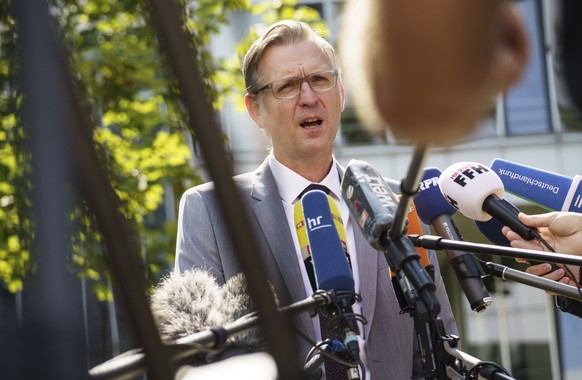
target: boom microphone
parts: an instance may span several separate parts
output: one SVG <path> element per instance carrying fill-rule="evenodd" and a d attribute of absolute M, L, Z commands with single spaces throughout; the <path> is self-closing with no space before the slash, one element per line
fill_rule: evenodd
<path fill-rule="evenodd" d="M 182 274 L 174 272 L 160 281 L 151 298 L 151 309 L 163 341 L 168 344 L 195 333 L 231 323 L 254 310 L 251 299 L 248 293 L 245 279 L 242 273 L 230 278 L 221 288 L 216 282 L 215 278 L 207 272 L 200 269 L 191 269 Z M 236 355 L 262 351 L 266 351 L 266 345 L 257 330 L 253 329 L 244 333 L 229 338 L 221 349 L 219 355 L 208 356 L 204 355 L 193 357 L 189 364 L 200 365 L 219 360 Z"/>
<path fill-rule="evenodd" d="M 439 177 L 439 184 L 442 194 L 448 202 L 465 216 L 478 221 L 487 221 L 494 217 L 517 233 L 525 240 L 542 239 L 535 228 L 529 227 L 520 222 L 515 213 L 515 206 L 504 199 L 504 188 L 500 178 L 487 166 L 473 162 L 461 162 L 448 167 Z"/>
<path fill-rule="evenodd" d="M 336 319 L 343 334 L 343 341 L 351 355 L 353 362 L 359 362 L 359 347 L 358 340 L 359 330 L 356 318 L 351 306 L 356 301 L 354 279 L 345 254 L 332 214 L 330 204 L 333 200 L 320 190 L 313 190 L 305 193 L 300 202 L 305 220 L 305 225 L 315 273 L 317 288 L 326 291 L 332 291 L 336 293 L 337 309 L 330 308 L 332 315 L 336 314 Z"/>
<path fill-rule="evenodd" d="M 451 217 L 456 211 L 444 198 L 440 190 L 438 182 L 441 172 L 437 167 L 426 168 L 420 183 L 419 193 L 415 199 L 418 215 L 423 222 L 432 226 L 437 235 L 447 239 L 460 241 L 464 241 Z M 481 279 L 485 274 L 478 260 L 471 253 L 448 249 L 444 249 L 447 257 L 458 279 L 472 310 L 478 312 L 482 312 L 492 303 L 492 299 L 488 293 Z"/>
<path fill-rule="evenodd" d="M 389 232 L 394 222 L 394 214 L 398 206 L 398 200 L 379 173 L 369 164 L 363 161 L 351 160 L 348 164 L 342 180 L 342 196 L 347 203 L 351 216 L 357 223 L 368 242 L 376 249 L 383 252 L 391 268 L 396 274 L 409 305 L 415 305 L 421 319 L 428 321 L 431 318 L 438 315 L 440 311 L 440 305 L 435 294 L 436 287 L 430 276 L 418 261 L 420 257 L 409 239 L 402 237 L 395 239 L 390 239 Z M 423 302 L 415 302 L 419 298 Z"/>
<path fill-rule="evenodd" d="M 511 193 L 521 198 L 536 204 L 543 208 L 553 211 L 568 211 L 582 213 L 582 176 L 578 175 L 571 177 L 566 176 L 501 159 L 495 159 L 492 163 L 491 168 L 500 178 L 506 190 Z"/>

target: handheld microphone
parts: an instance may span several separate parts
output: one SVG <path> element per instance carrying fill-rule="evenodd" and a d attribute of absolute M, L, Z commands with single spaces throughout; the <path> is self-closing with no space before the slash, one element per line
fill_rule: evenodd
<path fill-rule="evenodd" d="M 358 341 L 359 329 L 357 323 L 357 318 L 352 309 L 352 304 L 356 301 L 354 279 L 346 257 L 336 224 L 337 219 L 333 217 L 330 205 L 334 201 L 321 190 L 313 190 L 305 193 L 299 202 L 302 208 L 309 247 L 311 254 L 318 289 L 335 292 L 336 296 L 335 308 L 330 308 L 331 314 L 336 317 L 343 335 L 344 344 L 348 350 L 354 362 L 359 362 L 359 346 Z"/>
<path fill-rule="evenodd" d="M 480 232 L 490 241 L 496 245 L 502 246 L 511 247 L 511 243 L 505 236 L 502 232 L 502 228 L 504 227 L 503 223 L 493 218 L 488 221 L 475 221 L 475 223 Z M 551 266 L 551 270 L 552 272 L 560 268 L 556 263 L 549 263 Z M 514 209 L 516 218 L 520 211 L 514 206 L 510 204 Z M 542 244 L 546 244 L 543 241 Z"/>
<path fill-rule="evenodd" d="M 571 177 L 566 176 L 501 159 L 496 159 L 491 163 L 491 168 L 500 178 L 506 190 L 511 193 L 521 198 L 536 204 L 543 208 L 553 211 L 568 211 L 582 213 L 582 176 L 578 175 Z"/>
<path fill-rule="evenodd" d="M 432 226 L 437 235 L 447 239 L 464 241 L 451 217 L 456 211 L 445 199 L 442 194 L 438 182 L 441 172 L 438 168 L 431 167 L 425 169 L 420 183 L 419 192 L 414 201 L 417 208 L 418 215 L 423 222 Z M 458 251 L 450 249 L 444 249 L 447 257 L 458 279 L 472 310 L 478 312 L 482 312 L 492 303 L 492 299 L 488 293 L 481 279 L 485 274 L 478 260 L 471 253 Z"/>
<path fill-rule="evenodd" d="M 398 204 L 397 198 L 378 172 L 366 162 L 352 159 L 348 164 L 342 180 L 342 196 L 347 203 L 351 216 L 358 224 L 363 234 L 372 247 L 384 253 L 387 261 L 398 278 L 402 290 L 407 299 L 409 305 L 415 305 L 420 318 L 426 321 L 440 313 L 440 305 L 435 293 L 436 287 L 430 276 L 419 262 L 420 257 L 409 239 L 402 237 L 395 239 L 390 239 L 389 232 L 394 222 L 394 217 Z M 416 302 L 417 298 L 423 302 Z"/>
<path fill-rule="evenodd" d="M 488 221 L 474 221 L 476 226 L 483 236 L 484 236 L 492 243 L 499 246 L 511 246 L 509 241 L 502 232 L 502 228 L 504 227 L 503 223 L 494 218 L 493 218 Z"/>
<path fill-rule="evenodd" d="M 515 212 L 515 206 L 504 199 L 504 188 L 500 178 L 487 166 L 473 162 L 461 162 L 448 167 L 439 177 L 439 184 L 442 194 L 448 202 L 465 216 L 478 221 L 487 221 L 494 217 L 517 233 L 525 240 L 542 239 L 536 229 L 525 225 L 519 221 Z"/>

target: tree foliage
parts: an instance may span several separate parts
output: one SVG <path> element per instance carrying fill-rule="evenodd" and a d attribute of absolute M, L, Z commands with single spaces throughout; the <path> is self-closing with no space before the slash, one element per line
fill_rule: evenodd
<path fill-rule="evenodd" d="M 70 65 L 79 84 L 92 116 L 95 142 L 103 152 L 112 184 L 121 202 L 121 212 L 134 224 L 150 279 L 153 283 L 173 264 L 176 229 L 175 220 L 166 218 L 163 209 L 167 204 L 167 194 L 180 195 L 185 189 L 201 181 L 193 164 L 190 138 L 186 124 L 186 118 L 178 99 L 177 87 L 168 72 L 149 18 L 147 3 L 124 0 L 49 0 L 51 13 L 69 56 Z M 18 80 L 15 26 L 10 13 L 11 0 L 0 1 L 0 278 L 11 292 L 22 290 L 24 277 L 34 267 L 30 252 L 34 221 L 31 215 L 30 182 L 30 153 L 26 139 L 26 130 L 19 113 L 22 100 Z M 301 19 L 325 31 L 316 10 L 296 6 L 296 0 L 265 1 L 251 5 L 249 0 L 212 0 L 182 1 L 185 24 L 198 50 L 201 74 L 207 85 L 207 94 L 217 111 L 228 96 L 237 95 L 240 103 L 245 90 L 239 66 L 244 53 L 264 25 L 285 18 Z M 104 260 L 102 239 L 85 205 L 80 204 L 71 215 L 75 231 L 71 239 L 73 253 L 80 275 L 95 279 L 97 294 L 103 299 L 110 297 L 107 287 L 107 271 Z M 239 12 L 249 12 L 257 17 L 257 22 L 242 39 L 231 58 L 215 59 L 211 51 L 211 40 Z M 177 208 L 175 202 L 168 207 Z"/>

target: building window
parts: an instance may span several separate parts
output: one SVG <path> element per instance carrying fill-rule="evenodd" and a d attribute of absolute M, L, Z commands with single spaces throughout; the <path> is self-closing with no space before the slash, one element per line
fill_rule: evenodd
<path fill-rule="evenodd" d="M 545 47 L 542 24 L 541 8 L 536 0 L 525 0 L 518 3 L 528 33 L 530 49 L 530 58 L 525 72 L 521 81 L 510 89 L 505 97 L 504 108 L 506 131 L 507 136 L 531 134 L 548 133 L 552 132 L 549 97 L 547 81 L 545 58 Z"/>

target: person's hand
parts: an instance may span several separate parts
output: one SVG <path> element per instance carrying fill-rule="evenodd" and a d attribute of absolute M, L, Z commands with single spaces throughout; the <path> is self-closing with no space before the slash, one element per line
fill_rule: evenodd
<path fill-rule="evenodd" d="M 557 281 L 567 285 L 576 286 L 576 282 L 580 279 L 579 267 L 573 266 L 567 266 L 568 268 L 576 278 L 576 280 L 572 279 L 570 274 L 564 269 L 562 265 L 558 265 L 562 268 L 552 271 L 552 266 L 548 263 L 538 264 L 527 267 L 525 271 L 526 273 L 542 277 L 550 280 Z"/>
<path fill-rule="evenodd" d="M 562 253 L 582 255 L 582 214 L 566 212 L 553 212 L 549 213 L 536 215 L 519 214 L 519 218 L 521 222 L 529 226 L 537 228 L 543 238 L 553 247 L 556 252 Z M 574 286 L 580 281 L 580 268 L 576 266 L 567 266 L 569 272 L 563 269 L 564 265 L 559 265 L 563 268 L 551 272 L 551 264 L 543 263 L 545 264 L 530 265 L 525 272 Z M 516 233 L 507 227 L 504 227 L 502 231 L 509 241 L 512 247 L 544 251 L 549 251 L 546 247 L 537 240 L 527 241 L 523 239 Z M 516 259 L 516 261 L 528 263 L 523 259 Z M 575 280 L 571 278 L 573 273 Z"/>
<path fill-rule="evenodd" d="M 577 255 L 582 255 L 582 214 L 570 212 L 552 212 L 544 214 L 530 215 L 519 213 L 519 220 L 526 225 L 537 228 L 541 236 L 553 247 L 556 252 Z M 504 227 L 502 231 L 509 241 L 512 247 L 548 251 L 538 240 L 526 241 L 507 227 Z"/>

